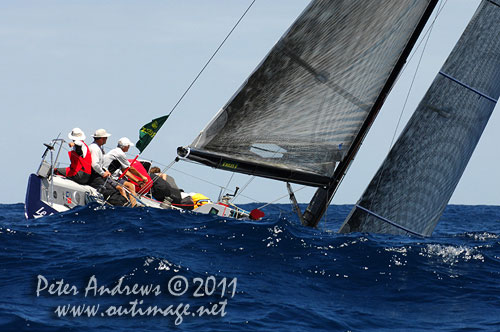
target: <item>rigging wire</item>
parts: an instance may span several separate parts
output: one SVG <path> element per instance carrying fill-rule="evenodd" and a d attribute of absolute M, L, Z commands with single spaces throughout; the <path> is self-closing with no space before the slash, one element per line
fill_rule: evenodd
<path fill-rule="evenodd" d="M 445 0 L 441 1 L 441 5 L 438 9 L 436 15 L 434 19 L 427 30 L 424 34 L 421 39 L 408 58 L 406 63 L 402 70 L 402 74 L 403 73 L 416 53 L 417 53 L 422 43 L 425 41 L 419 61 L 408 92 L 402 109 L 392 138 L 390 146 L 392 145 L 396 136 L 397 131 L 408 100 L 411 93 L 414 82 L 419 68 L 433 28 L 436 21 L 440 14 L 444 8 L 448 1 L 449 0 Z M 325 213 L 322 219 L 326 222 L 329 203 L 326 203 Z M 276 200 L 260 207 L 259 209 L 275 202 L 288 196 L 289 195 L 284 195 Z M 399 75 L 397 79 L 394 84 L 396 84 L 399 79 L 402 75 Z M 306 187 L 301 187 L 298 191 Z M 377 186 L 378 189 L 378 183 Z"/>
<path fill-rule="evenodd" d="M 251 176 L 249 180 L 247 182 L 241 189 L 231 200 L 232 203 L 247 187 L 255 178 L 255 176 Z"/>
<path fill-rule="evenodd" d="M 414 47 L 413 51 L 408 58 L 404 67 L 403 66 L 402 72 L 405 72 L 404 71 L 411 61 L 413 57 L 417 52 L 425 38 L 430 34 L 433 28 L 435 23 L 441 12 L 444 8 L 448 1 L 449 0 L 444 0 L 444 3 L 442 0 L 441 3 L 440 8 L 438 8 L 436 15 L 434 19 L 430 25 L 427 30 L 422 36 L 422 37 L 416 46 Z M 401 76 L 401 74 L 396 81 L 397 82 Z"/>
<path fill-rule="evenodd" d="M 231 176 L 227 183 L 225 187 L 228 188 L 229 188 L 229 185 L 233 178 L 235 173 L 233 172 L 232 171 Z M 221 188 L 219 194 L 218 201 L 220 201 L 222 199 L 223 195 L 223 188 Z"/>
<path fill-rule="evenodd" d="M 259 207 L 257 208 L 260 209 L 261 209 L 276 202 L 285 198 L 289 197 L 289 196 L 288 192 L 286 195 L 281 196 L 274 200 Z M 304 186 L 294 191 L 295 192 L 297 192 L 306 188 L 306 186 Z"/>
<path fill-rule="evenodd" d="M 431 35 L 432 29 L 437 18 L 440 12 L 446 3 L 446 1 L 442 6 L 442 7 L 438 9 L 438 12 L 428 31 L 430 31 L 429 32 L 425 38 L 425 42 L 413 76 L 401 111 L 399 117 L 396 127 L 394 131 L 390 146 L 389 148 L 392 147 L 395 138 L 403 115 L 413 87 L 418 72 L 429 40 Z"/>
<path fill-rule="evenodd" d="M 401 74 L 405 72 L 405 71 L 412 59 L 419 49 L 422 43 L 425 39 L 425 44 L 414 75 L 405 101 L 396 126 L 395 131 L 392 138 L 390 146 L 392 146 L 405 108 L 417 73 L 426 47 L 431 33 L 435 23 L 441 12 L 445 6 L 448 0 L 443 0 L 438 8 L 436 15 L 434 19 L 422 37 L 409 56 L 406 62 L 401 71 Z M 322 219 L 326 222 L 327 220 L 326 214 L 327 214 L 329 204 L 327 202 L 325 213 Z M 398 75 L 397 79 L 395 80 L 394 84 L 396 84 L 403 75 Z M 378 190 L 378 184 L 377 187 Z"/>
<path fill-rule="evenodd" d="M 177 169 L 172 167 L 171 169 L 184 175 L 194 178 L 198 180 L 217 187 L 221 188 L 221 190 L 229 190 L 229 188 L 224 187 L 214 183 L 188 173 Z M 257 209 L 261 209 L 278 201 L 288 197 L 289 195 L 287 194 L 282 196 L 281 196 L 274 200 L 259 207 Z M 256 199 L 240 193 L 238 196 L 241 196 L 246 198 L 254 202 L 258 202 L 260 201 Z M 243 188 L 244 189 L 255 177 L 256 176 L 252 176 L 252 177 Z M 308 186 L 304 186 L 294 191 L 297 192 L 306 188 Z M 186 160 L 186 162 L 190 162 L 198 165 L 198 164 L 189 160 Z M 159 163 L 159 164 L 163 166 L 163 165 Z M 240 190 L 240 192 L 242 191 L 244 190 Z"/>
<path fill-rule="evenodd" d="M 227 188 L 223 186 L 217 184 L 204 179 L 193 175 L 183 171 L 177 169 L 172 167 L 171 169 L 184 175 L 189 176 L 200 181 L 217 187 L 223 190 L 230 190 L 230 188 Z M 260 201 L 256 199 L 245 195 L 241 194 L 241 196 L 246 198 L 254 202 L 257 202 Z"/>
<path fill-rule="evenodd" d="M 243 19 L 255 2 L 257 0 L 253 0 L 237 21 L 229 32 L 226 36 L 222 41 L 214 52 L 187 88 L 173 107 L 168 114 L 169 117 L 181 102 L 198 79 L 210 63 L 222 47 L 239 24 Z M 162 170 L 162 174 L 166 172 L 166 170 L 170 169 L 177 160 L 172 162 Z M 221 191 L 226 188 L 229 184 L 225 187 L 211 183 L 214 185 L 220 187 Z M 206 181 L 205 182 L 209 183 L 211 182 Z M 230 180 L 231 182 L 232 176 Z M 163 166 L 162 164 L 158 163 Z"/>
<path fill-rule="evenodd" d="M 140 189 L 138 193 L 140 195 L 145 194 L 153 185 L 160 177 L 161 176 L 156 176 L 152 181 L 151 185 Z M 168 165 L 164 167 L 161 171 L 161 173 L 166 173 L 177 161 L 177 159 L 175 159 Z M 153 162 L 151 159 L 151 166 Z M 163 164 L 162 166 L 164 166 Z"/>
<path fill-rule="evenodd" d="M 404 102 L 397 123 L 392 137 L 391 142 L 388 148 L 390 154 L 390 150 L 394 143 L 395 138 L 403 115 L 410 95 L 418 72 L 429 40 L 430 40 L 431 33 L 435 23 L 441 12 L 445 6 L 448 0 L 443 0 L 441 4 L 433 21 L 411 56 L 410 60 L 416 53 L 421 44 L 425 41 L 414 73 Z M 378 180 L 375 192 L 377 192 L 382 179 L 381 175 Z M 372 210 L 372 205 L 375 201 L 371 201 L 369 209 Z M 380 174 L 382 175 L 386 166 L 380 170 Z M 406 64 L 404 69 L 403 67 L 403 72 L 407 66 Z M 408 60 L 407 64 L 410 62 Z"/>
<path fill-rule="evenodd" d="M 212 60 L 236 28 L 253 5 L 256 0 L 253 0 L 226 36 L 212 55 L 208 60 L 194 79 L 185 91 L 171 110 L 168 115 L 170 116 L 180 103 Z M 232 175 L 228 183 L 225 187 L 210 182 L 178 170 L 174 168 L 171 169 L 185 174 L 199 180 L 221 188 L 221 193 L 224 189 L 228 190 L 229 183 L 230 183 L 233 177 Z M 247 196 L 241 194 L 245 189 L 253 180 L 256 177 L 252 176 L 250 179 L 243 187 L 237 195 L 233 197 L 232 202 L 240 195 L 247 198 L 258 201 Z M 444 4 L 438 11 L 436 17 L 424 35 L 424 36 L 430 36 L 430 32 L 439 14 L 444 6 Z M 416 52 L 422 42 L 423 38 L 416 47 L 414 52 L 410 56 L 408 62 L 410 61 Z M 396 130 L 396 132 L 404 110 L 403 106 L 403 110 L 400 116 Z M 289 195 L 285 195 L 272 202 L 275 202 L 288 196 Z M 167 168 L 168 170 L 174 162 Z M 414 78 L 411 84 L 413 85 Z M 394 132 L 393 141 L 395 134 Z M 298 189 L 300 190 L 305 187 Z M 263 206 L 270 205 L 267 204 Z M 447 0 L 445 2 L 446 5 Z M 406 100 L 405 103 L 406 106 Z M 326 221 L 326 215 L 325 218 Z"/>
<path fill-rule="evenodd" d="M 239 24 L 250 9 L 252 7 L 256 0 L 253 0 L 248 7 L 241 16 L 233 27 L 226 36 L 212 55 L 208 60 L 194 79 L 171 110 L 168 114 L 168 116 L 170 116 L 180 103 L 200 76 L 224 44 L 229 37 Z"/>
<path fill-rule="evenodd" d="M 170 116 L 181 102 L 215 56 L 236 28 L 253 5 L 256 0 L 253 0 L 217 48 L 185 91 L 168 114 Z M 409 58 L 408 63 L 416 53 L 422 42 L 425 37 L 427 37 L 421 56 L 418 63 L 417 69 L 413 78 L 400 115 L 398 121 L 391 143 L 391 147 L 395 137 L 411 91 L 419 66 L 423 56 L 424 51 L 430 36 L 431 31 L 437 18 L 447 2 L 447 0 L 445 0 L 443 5 L 438 10 L 438 12 L 433 22 L 424 35 L 424 37 L 419 43 Z M 176 169 L 172 168 L 174 170 L 220 188 L 228 190 L 228 186 L 234 176 L 234 172 L 225 187 L 224 187 Z M 240 195 L 254 201 L 258 201 L 240 193 L 252 182 L 255 177 L 253 175 L 249 181 L 245 184 L 241 190 L 232 200 L 236 199 Z M 289 195 L 285 195 L 273 201 L 260 207 L 261 208 L 287 197 Z M 175 161 L 173 161 L 161 171 L 164 172 L 172 167 Z M 305 186 L 295 191 L 299 191 L 305 188 Z"/>

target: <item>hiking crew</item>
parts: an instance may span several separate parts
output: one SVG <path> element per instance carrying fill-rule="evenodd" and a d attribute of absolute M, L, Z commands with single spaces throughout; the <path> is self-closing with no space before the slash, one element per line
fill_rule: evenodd
<path fill-rule="evenodd" d="M 148 183 L 148 178 L 143 175 L 132 166 L 128 160 L 125 154 L 129 150 L 130 146 L 135 146 L 127 137 L 123 137 L 118 141 L 117 148 L 111 150 L 106 154 L 104 156 L 103 166 L 111 173 L 114 180 L 116 180 L 115 187 L 125 198 L 126 196 L 123 186 L 132 194 L 128 195 L 133 208 L 136 204 L 136 200 L 134 196 L 136 196 L 136 190 L 135 185 L 127 180 L 128 178 L 141 185 Z M 124 177 L 120 179 L 119 178 L 122 172 L 126 172 L 125 175 L 127 178 Z"/>
<path fill-rule="evenodd" d="M 92 157 L 90 152 L 89 154 L 89 148 L 84 141 L 86 137 L 83 131 L 79 128 L 75 128 L 68 134 L 68 138 L 72 140 L 68 145 L 73 149 L 69 152 L 70 166 L 65 168 L 57 168 L 54 170 L 56 174 L 62 175 L 80 184 L 85 184 L 89 181 L 92 168 L 91 166 L 92 162 Z"/>
<path fill-rule="evenodd" d="M 127 198 L 122 195 L 107 179 L 112 174 L 104 168 L 104 155 L 103 146 L 111 135 L 112 134 L 107 133 L 105 129 L 97 129 L 93 135 L 94 141 L 89 147 L 92 157 L 92 172 L 88 184 L 98 190 L 104 197 L 106 201 L 113 205 L 124 205 L 128 203 Z"/>

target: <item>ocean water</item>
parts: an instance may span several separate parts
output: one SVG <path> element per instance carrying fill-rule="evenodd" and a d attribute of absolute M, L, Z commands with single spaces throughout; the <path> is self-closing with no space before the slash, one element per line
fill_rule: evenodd
<path fill-rule="evenodd" d="M 340 235 L 335 233 L 351 206 L 330 206 L 327 221 L 321 223 L 319 229 L 302 228 L 289 205 L 270 205 L 265 210 L 267 215 L 263 221 L 234 221 L 211 216 L 147 209 L 103 208 L 90 206 L 32 221 L 24 220 L 22 204 L 0 205 L 0 331 L 331 331 L 500 331 L 500 206 L 448 206 L 432 238 L 361 234 Z M 257 206 L 245 205 L 249 209 Z"/>

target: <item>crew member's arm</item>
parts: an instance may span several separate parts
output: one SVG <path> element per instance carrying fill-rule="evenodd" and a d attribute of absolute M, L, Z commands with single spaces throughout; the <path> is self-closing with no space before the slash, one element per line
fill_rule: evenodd
<path fill-rule="evenodd" d="M 91 154 L 92 158 L 92 167 L 94 171 L 104 178 L 105 178 L 111 175 L 109 171 L 103 169 L 99 162 L 100 157 L 102 153 L 103 152 L 98 151 L 99 147 L 92 145 L 90 149 Z"/>
<path fill-rule="evenodd" d="M 131 180 L 137 183 L 141 186 L 147 183 L 148 179 L 139 172 L 132 166 L 130 166 L 130 167 L 128 170 L 126 168 L 122 169 L 122 172 L 125 172 L 126 169 L 128 171 L 126 171 L 125 175 Z"/>
<path fill-rule="evenodd" d="M 83 146 L 84 146 L 82 141 L 78 140 L 74 140 L 76 141 L 69 142 L 68 144 L 70 147 L 74 149 L 74 150 L 80 157 L 84 158 L 86 153 L 89 151 L 85 151 L 85 154 L 84 155 Z"/>
<path fill-rule="evenodd" d="M 143 181 L 146 182 L 148 181 L 147 177 L 143 175 L 132 166 L 131 165 L 126 175 L 129 177 L 130 177 L 130 175 L 137 178 L 138 179 L 142 179 L 138 181 L 136 180 L 133 180 L 137 182 Z"/>

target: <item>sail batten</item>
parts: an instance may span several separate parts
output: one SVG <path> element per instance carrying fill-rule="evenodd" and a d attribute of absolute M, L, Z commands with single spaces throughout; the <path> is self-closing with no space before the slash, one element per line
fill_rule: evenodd
<path fill-rule="evenodd" d="M 425 235 L 413 231 L 397 223 L 377 214 L 372 211 L 361 206 L 356 204 L 353 208 L 359 209 L 376 218 L 394 227 L 402 230 L 410 234 L 422 237 L 425 237 Z"/>
<path fill-rule="evenodd" d="M 378 215 L 383 216 L 389 220 L 396 220 L 399 225 L 425 236 L 431 235 L 458 183 L 486 125 L 500 94 L 500 40 L 497 35 L 500 30 L 500 8 L 488 0 L 483 0 L 468 26 L 403 131 L 360 199 L 357 204 Z M 342 226 L 340 232 L 360 232 L 406 234 L 406 231 L 389 224 L 358 208 L 354 208 Z"/>
<path fill-rule="evenodd" d="M 487 95 L 459 80 L 447 74 L 442 71 L 441 71 L 438 73 L 442 75 L 445 77 L 466 88 L 491 101 L 495 103 L 497 103 L 498 99 L 496 99 Z"/>
<path fill-rule="evenodd" d="M 375 104 L 380 102 L 382 93 L 386 94 L 393 82 L 387 88 L 387 82 L 394 72 L 415 36 L 415 32 L 425 22 L 437 0 L 382 0 L 378 1 L 346 0 L 313 0 L 237 92 L 193 142 L 190 147 L 207 154 L 260 165 L 267 170 L 286 170 L 291 173 L 297 170 L 312 177 L 322 178 L 322 185 L 329 184 L 339 162 L 344 161 L 371 114 Z M 275 145 L 276 151 L 260 151 L 258 147 Z M 258 175 L 283 180 L 272 172 Z"/>

